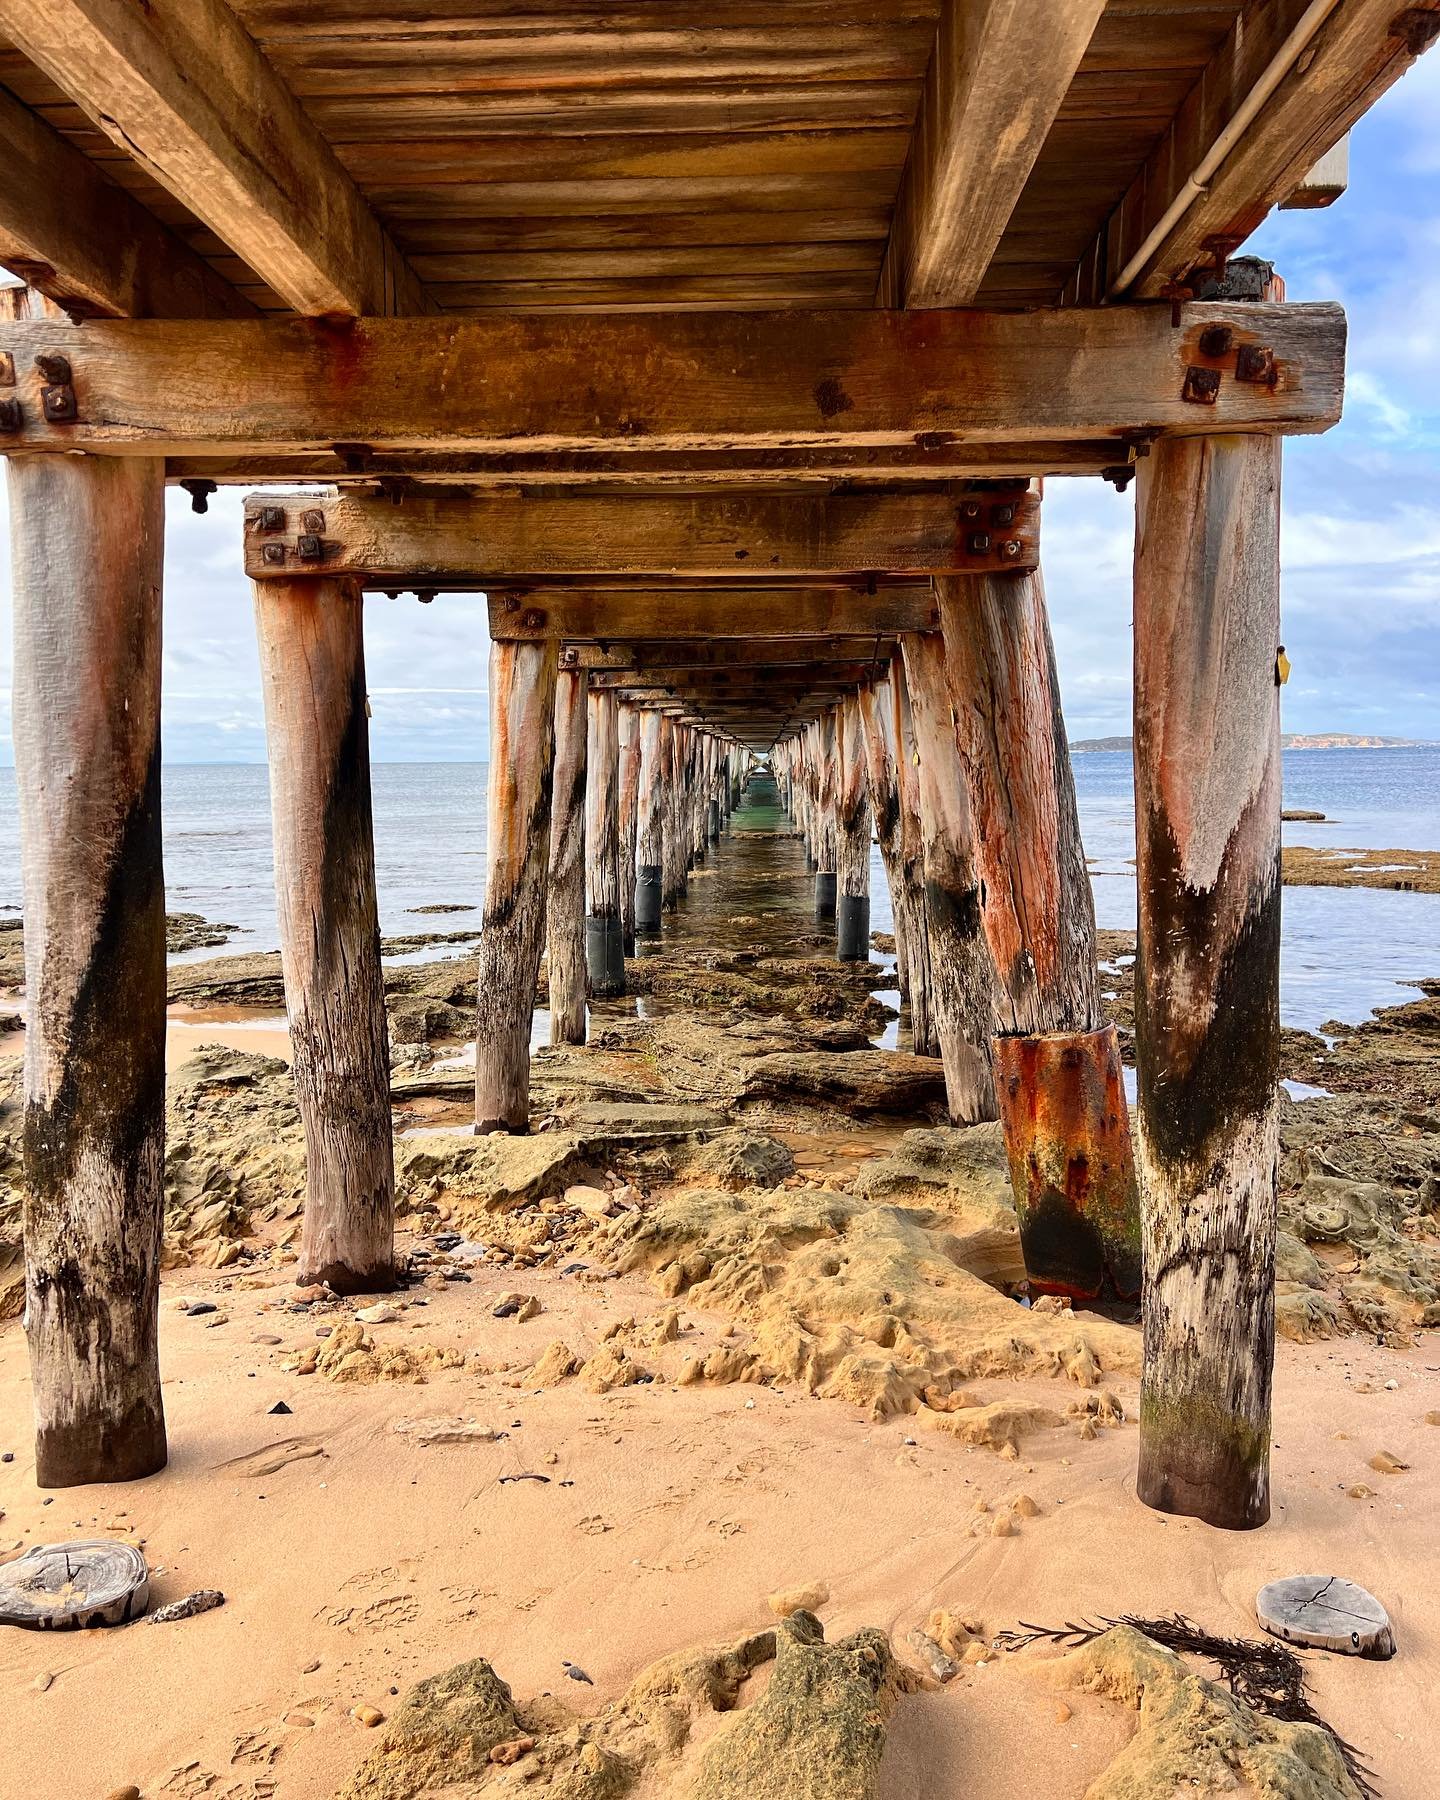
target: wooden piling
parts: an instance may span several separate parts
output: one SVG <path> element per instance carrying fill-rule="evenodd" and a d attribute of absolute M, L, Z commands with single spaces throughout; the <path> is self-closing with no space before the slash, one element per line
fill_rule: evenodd
<path fill-rule="evenodd" d="M 637 830 L 635 919 L 637 935 L 652 936 L 660 932 L 664 885 L 664 791 L 665 785 L 662 725 L 668 724 L 657 711 L 647 710 L 641 714 L 639 787 L 637 801 L 638 826 Z"/>
<path fill-rule="evenodd" d="M 1037 572 L 937 579 L 936 588 L 955 727 L 970 803 L 983 926 L 994 966 L 997 1024 L 995 1067 L 1027 1272 L 1035 1289 L 1080 1298 L 1139 1296 L 1141 1224 L 1114 1031 L 1102 1030 L 1093 908 L 1042 580 Z M 1021 1091 L 1031 1077 L 1054 1087 L 1043 1093 Z"/>
<path fill-rule="evenodd" d="M 1145 1290 L 1138 1494 L 1148 1505 L 1232 1529 L 1259 1526 L 1268 1518 L 1277 1185 L 1281 772 L 1278 674 L 1280 441 L 1256 435 L 1162 440 L 1140 465 L 1135 568 L 1135 756 L 1139 946 L 1136 972 L 1137 1140 L 1144 1222 Z"/>
<path fill-rule="evenodd" d="M 983 932 L 967 792 L 956 743 L 940 633 L 908 634 L 901 641 L 919 759 L 919 789 L 927 931 L 932 981 L 931 995 L 945 1073 L 951 1123 L 968 1124 L 997 1116 L 988 1047 L 994 1025 L 993 968 Z"/>
<path fill-rule="evenodd" d="M 554 639 L 528 643 L 495 640 L 491 645 L 488 804 L 488 874 L 478 961 L 476 1072 L 476 1130 L 524 1133 L 529 1129 L 529 1044 L 545 919 L 552 791 L 557 657 Z"/>
<path fill-rule="evenodd" d="M 814 916 L 817 923 L 826 924 L 836 921 L 838 889 L 836 865 L 838 852 L 836 719 L 832 708 L 822 716 L 816 727 L 814 754 L 815 792 L 813 837 L 816 868 L 814 882 Z"/>
<path fill-rule="evenodd" d="M 667 716 L 662 717 L 659 770 L 662 780 L 662 908 L 666 913 L 676 910 L 685 893 L 688 861 L 683 822 L 684 744 L 685 728 Z"/>
<path fill-rule="evenodd" d="M 394 1166 L 388 1049 L 376 892 L 361 591 L 355 582 L 321 576 L 256 582 L 255 608 L 268 743 L 277 908 L 295 1089 L 306 1140 L 306 1196 L 297 1278 L 302 1284 L 326 1283 L 340 1293 L 374 1292 L 394 1287 Z"/>
<path fill-rule="evenodd" d="M 891 712 L 882 722 L 894 754 L 899 808 L 899 872 L 904 895 L 906 986 L 914 1053 L 939 1056 L 940 1044 L 933 1002 L 933 983 L 925 902 L 923 835 L 921 819 L 919 762 L 911 703 L 903 658 L 897 654 L 890 663 Z"/>
<path fill-rule="evenodd" d="M 14 594 L 14 742 L 24 898 L 26 1009 L 23 1149 L 27 1335 L 36 1430 L 35 1480 L 45 1488 L 142 1478 L 165 1466 L 166 1442 L 157 1353 L 158 1279 L 164 1207 L 165 908 L 160 819 L 160 714 L 164 464 L 159 459 L 38 456 L 8 463 Z"/>
<path fill-rule="evenodd" d="M 640 712 L 636 705 L 621 701 L 618 710 L 620 897 L 622 936 L 622 959 L 636 953 L 636 907 L 639 785 L 641 752 Z"/>
<path fill-rule="evenodd" d="M 868 960 L 870 931 L 870 873 L 871 821 L 863 733 L 858 695 L 850 694 L 837 709 L 836 741 L 837 763 L 836 802 L 837 948 L 840 961 Z"/>
<path fill-rule="evenodd" d="M 585 845 L 586 883 L 585 955 L 591 995 L 598 998 L 624 994 L 625 980 L 620 890 L 618 707 L 614 690 L 592 690 L 588 697 L 588 754 Z"/>
<path fill-rule="evenodd" d="M 583 669 L 562 668 L 558 671 L 555 700 L 555 742 L 546 909 L 550 1044 L 584 1044 L 586 1036 L 587 982 L 585 947 L 585 823 L 587 764 L 587 675 Z"/>
<path fill-rule="evenodd" d="M 911 1001 L 910 968 L 916 954 L 911 941 L 918 936 L 924 951 L 923 886 L 915 882 L 913 907 L 901 865 L 900 792 L 893 734 L 894 698 L 889 673 L 859 689 L 857 696 L 871 814 L 890 893 L 895 943 L 897 985 L 905 1004 Z"/>

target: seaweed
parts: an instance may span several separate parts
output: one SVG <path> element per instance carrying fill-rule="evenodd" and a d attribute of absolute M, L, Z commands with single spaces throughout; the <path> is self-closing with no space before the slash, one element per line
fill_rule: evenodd
<path fill-rule="evenodd" d="M 1181 1613 L 1166 1618 L 1150 1619 L 1129 1615 L 1050 1628 L 1021 1621 L 1018 1630 L 1001 1632 L 994 1637 L 993 1646 L 1011 1653 L 1043 1641 L 1067 1649 L 1081 1648 L 1116 1626 L 1128 1626 L 1176 1654 L 1196 1656 L 1215 1665 L 1234 1697 L 1260 1714 L 1286 1722 L 1318 1726 L 1333 1739 L 1350 1776 L 1365 1800 L 1379 1800 L 1373 1771 L 1357 1748 L 1346 1741 L 1317 1713 L 1307 1694 L 1304 1666 L 1295 1651 L 1276 1640 L 1219 1637 L 1208 1632 Z"/>

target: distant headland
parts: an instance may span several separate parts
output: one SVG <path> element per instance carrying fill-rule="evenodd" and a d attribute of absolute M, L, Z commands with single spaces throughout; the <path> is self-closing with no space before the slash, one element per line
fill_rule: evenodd
<path fill-rule="evenodd" d="M 1435 748 L 1435 741 L 1385 736 L 1336 733 L 1290 734 L 1282 737 L 1282 748 L 1300 750 L 1357 750 L 1407 748 Z M 1133 739 L 1127 735 L 1073 741 L 1070 746 L 1072 753 L 1116 751 L 1131 751 Z"/>

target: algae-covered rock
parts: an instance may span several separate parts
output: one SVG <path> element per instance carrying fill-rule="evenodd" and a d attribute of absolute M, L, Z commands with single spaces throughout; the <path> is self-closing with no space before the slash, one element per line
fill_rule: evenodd
<path fill-rule="evenodd" d="M 384 1730 L 378 1747 L 340 1792 L 336 1800 L 420 1800 L 481 1780 L 491 1771 L 490 1750 L 523 1735 L 510 1689 L 487 1662 L 478 1658 L 416 1683 Z"/>
<path fill-rule="evenodd" d="M 1133 1740 L 1085 1791 L 1085 1800 L 1155 1800 L 1159 1795 L 1234 1796 L 1238 1791 L 1275 1800 L 1361 1800 L 1333 1738 L 1319 1726 L 1279 1721 L 1256 1712 L 1219 1684 L 1194 1673 L 1178 1656 L 1129 1627 L 1119 1626 L 1045 1668 L 1049 1678 L 1059 1685 L 1103 1695 L 1139 1709 L 1139 1724 Z"/>
<path fill-rule="evenodd" d="M 457 1221 L 487 1211 L 504 1212 L 538 1199 L 557 1196 L 582 1176 L 588 1165 L 583 1143 L 571 1132 L 549 1131 L 518 1135 L 499 1133 L 476 1137 L 471 1130 L 451 1132 L 431 1131 L 397 1140 L 397 1200 L 402 1213 L 427 1195 L 443 1192 L 451 1202 Z"/>
<path fill-rule="evenodd" d="M 770 1137 L 742 1130 L 728 1130 L 701 1145 L 682 1170 L 687 1179 L 702 1177 L 709 1183 L 730 1189 L 774 1188 L 796 1171 L 794 1155 L 787 1147 Z"/>
<path fill-rule="evenodd" d="M 693 1800 L 868 1800 L 873 1794 L 884 1746 L 885 1727 L 896 1702 L 913 1680 L 895 1660 L 884 1633 L 869 1627 L 831 1646 L 825 1643 L 822 1627 L 812 1614 L 800 1610 L 776 1627 L 776 1664 L 765 1693 L 708 1746 L 692 1791 Z"/>

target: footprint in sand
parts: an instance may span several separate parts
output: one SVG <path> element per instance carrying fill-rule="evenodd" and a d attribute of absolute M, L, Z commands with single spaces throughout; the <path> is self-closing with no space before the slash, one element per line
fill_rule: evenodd
<path fill-rule="evenodd" d="M 213 1465 L 216 1469 L 233 1471 L 243 1476 L 264 1477 L 272 1475 L 291 1463 L 327 1455 L 324 1446 L 316 1441 L 299 1436 L 285 1439 Z"/>
<path fill-rule="evenodd" d="M 316 1615 L 329 1625 L 353 1631 L 362 1630 L 379 1630 L 413 1623 L 419 1614 L 419 1604 L 413 1597 L 402 1595 L 389 1595 L 377 1599 L 364 1608 L 344 1607 L 329 1610 L 323 1609 Z"/>

